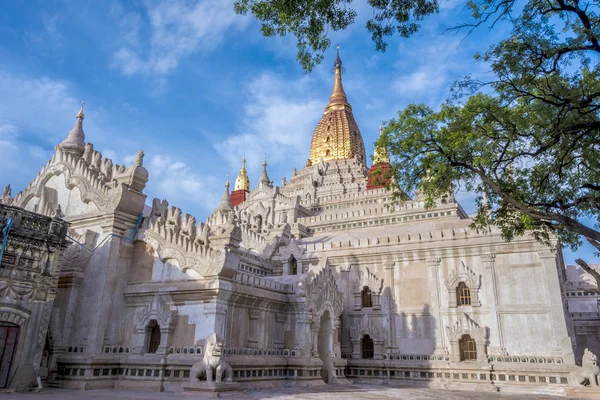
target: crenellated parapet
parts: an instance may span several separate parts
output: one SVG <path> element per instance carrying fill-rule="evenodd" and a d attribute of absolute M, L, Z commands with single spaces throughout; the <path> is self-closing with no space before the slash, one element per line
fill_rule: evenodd
<path fill-rule="evenodd" d="M 111 159 L 103 158 L 101 153 L 93 149 L 93 144 L 86 143 L 84 152 L 81 156 L 57 145 L 53 156 L 24 190 L 15 197 L 13 204 L 47 215 L 53 215 L 59 205 L 58 195 L 47 188 L 47 183 L 51 178 L 60 175 L 64 176 L 65 185 L 68 190 L 78 189 L 80 201 L 85 204 L 93 203 L 100 212 L 105 213 L 120 211 L 134 215 L 141 213 L 145 199 L 142 192 L 148 179 L 148 172 L 143 166 L 143 152 L 139 150 L 135 162 L 129 167 L 113 163 Z"/>
<path fill-rule="evenodd" d="M 144 222 L 139 237 L 154 247 L 161 259 L 176 259 L 184 272 L 188 269 L 193 269 L 204 277 L 215 276 L 233 276 L 239 264 L 239 245 L 241 241 L 241 232 L 232 213 L 230 218 L 223 224 L 213 227 L 208 223 L 196 223 L 196 218 L 188 214 L 183 214 L 180 208 L 170 206 L 166 200 L 154 199 L 151 212 Z"/>

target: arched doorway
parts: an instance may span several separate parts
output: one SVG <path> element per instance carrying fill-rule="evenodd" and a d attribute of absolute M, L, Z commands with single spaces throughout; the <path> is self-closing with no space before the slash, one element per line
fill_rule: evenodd
<path fill-rule="evenodd" d="M 361 343 L 361 355 L 363 359 L 372 359 L 374 356 L 374 345 L 373 341 L 370 336 L 367 334 L 363 336 Z"/>
<path fill-rule="evenodd" d="M 0 322 L 0 388 L 7 388 L 9 375 L 16 351 L 20 329 L 18 325 L 6 322 Z"/>
<path fill-rule="evenodd" d="M 296 275 L 298 271 L 297 270 L 297 261 L 294 256 L 291 256 L 290 260 L 289 261 L 289 274 L 292 275 Z"/>
<path fill-rule="evenodd" d="M 331 355 L 333 347 L 332 339 L 332 320 L 329 311 L 326 310 L 323 314 L 320 321 L 320 327 L 318 335 L 318 348 L 319 356 L 323 363 L 321 370 L 321 377 L 325 383 L 332 383 L 334 378 L 333 368 L 334 370 L 333 361 Z"/>
<path fill-rule="evenodd" d="M 149 332 L 148 348 L 147 353 L 156 353 L 160 344 L 161 338 L 160 326 L 157 321 L 153 319 L 150 322 L 147 329 Z"/>

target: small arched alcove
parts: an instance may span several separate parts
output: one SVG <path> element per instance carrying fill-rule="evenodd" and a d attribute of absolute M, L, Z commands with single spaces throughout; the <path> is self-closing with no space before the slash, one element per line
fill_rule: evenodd
<path fill-rule="evenodd" d="M 362 288 L 361 295 L 361 302 L 362 308 L 368 308 L 373 306 L 372 297 L 372 293 L 369 287 L 367 286 L 366 286 Z"/>
<path fill-rule="evenodd" d="M 289 261 L 289 274 L 292 275 L 296 275 L 298 272 L 298 264 L 296 258 L 293 256 L 292 255 Z"/>
<path fill-rule="evenodd" d="M 373 359 L 374 355 L 374 345 L 373 341 L 369 335 L 365 334 L 362 338 L 361 343 L 361 357 L 364 359 Z"/>
<path fill-rule="evenodd" d="M 151 353 L 153 354 L 157 352 L 159 346 L 161 341 L 161 337 L 160 326 L 156 320 L 152 319 L 149 323 L 147 327 L 147 337 L 148 335 L 147 344 L 148 342 L 147 349 L 147 353 Z"/>

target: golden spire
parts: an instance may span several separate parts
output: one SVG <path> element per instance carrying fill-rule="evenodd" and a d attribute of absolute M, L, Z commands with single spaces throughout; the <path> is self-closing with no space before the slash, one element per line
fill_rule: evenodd
<path fill-rule="evenodd" d="M 246 161 L 244 157 L 242 161 L 242 166 L 240 170 L 239 174 L 235 181 L 234 188 L 234 190 L 242 190 L 249 191 L 250 189 L 250 184 L 246 169 L 245 170 L 245 165 Z"/>
<path fill-rule="evenodd" d="M 389 163 L 390 161 L 389 155 L 387 149 L 384 147 L 376 146 L 374 152 L 373 166 L 374 165 L 375 165 L 383 163 Z M 382 125 L 380 125 L 379 130 L 380 138 L 383 134 L 383 130 Z"/>
<path fill-rule="evenodd" d="M 362 163 L 366 162 L 364 145 L 361 134 L 352 112 L 352 108 L 348 102 L 342 83 L 342 61 L 339 55 L 339 44 L 334 65 L 334 86 L 329 102 L 324 111 L 323 115 L 314 132 L 312 138 L 309 158 L 307 166 L 316 164 L 325 161 L 349 159 L 355 158 Z"/>
<path fill-rule="evenodd" d="M 342 61 L 339 56 L 339 44 L 337 47 L 336 58 L 334 62 L 335 73 L 334 74 L 334 85 L 332 93 L 330 97 L 330 101 L 327 107 L 326 106 L 326 111 L 334 109 L 343 109 L 347 107 L 351 110 L 352 109 L 349 103 L 348 103 L 346 94 L 345 94 L 342 82 Z"/>

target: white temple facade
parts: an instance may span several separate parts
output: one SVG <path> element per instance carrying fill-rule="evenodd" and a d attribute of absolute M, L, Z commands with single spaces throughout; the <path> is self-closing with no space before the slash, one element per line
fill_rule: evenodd
<path fill-rule="evenodd" d="M 277 187 L 268 178 L 266 161 L 258 184 L 251 190 L 244 167 L 232 194 L 227 181 L 221 202 L 204 223 L 163 199 L 148 200 L 143 192 L 149 176 L 143 165 L 143 151 L 130 166 L 117 165 L 102 156 L 85 137 L 83 108 L 66 140 L 56 146 L 54 155 L 11 205 L 52 216 L 60 205 L 72 242 L 64 255 L 48 331 L 46 380 L 50 385 L 74 388 L 126 388 L 178 391 L 189 381 L 197 378 L 193 365 L 215 359 L 220 365 L 212 379 L 233 381 L 242 387 L 334 383 L 357 381 L 425 384 L 486 390 L 521 388 L 563 394 L 576 367 L 574 327 L 568 305 L 563 255 L 525 235 L 506 243 L 495 228 L 482 232 L 471 228 L 471 220 L 451 194 L 440 199 L 435 209 L 425 209 L 422 198 L 395 205 L 388 190 L 372 182 L 372 171 L 377 165 L 385 169 L 386 159 L 380 152 L 375 167 L 367 168 L 363 142 L 341 83 L 341 62 L 337 59 L 334 91 L 315 133 L 307 165 Z"/>

